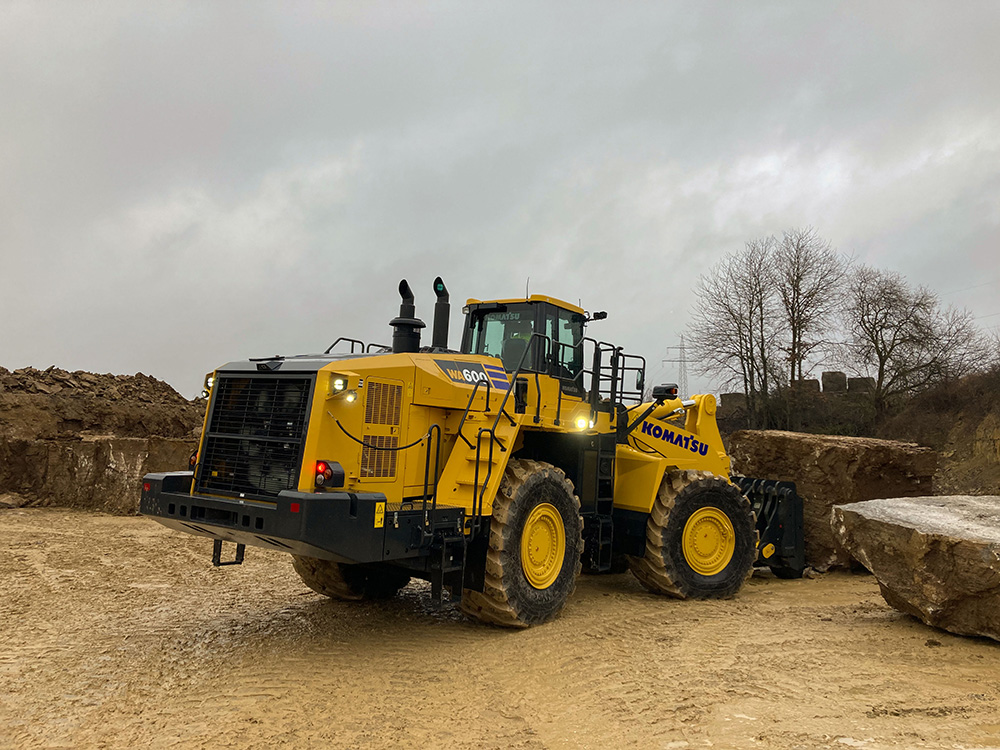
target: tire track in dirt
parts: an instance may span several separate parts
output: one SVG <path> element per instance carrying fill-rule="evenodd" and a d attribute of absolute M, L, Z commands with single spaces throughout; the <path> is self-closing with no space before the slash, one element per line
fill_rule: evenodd
<path fill-rule="evenodd" d="M 301 585 L 286 555 L 253 549 L 242 567 L 211 569 L 209 542 L 171 533 L 147 520 L 38 509 L 0 512 L 0 622 L 7 623 L 0 641 L 0 747 L 148 747 L 409 746 L 528 748 L 653 746 L 750 748 L 845 747 L 841 739 L 869 747 L 1000 746 L 1000 644 L 936 632 L 886 607 L 871 577 L 838 574 L 805 581 L 752 580 L 735 600 L 684 603 L 647 594 L 629 575 L 582 578 L 562 617 L 547 626 L 512 632 L 467 620 L 454 606 L 432 606 L 426 584 L 414 582 L 392 601 L 364 603 L 329 602 Z"/>

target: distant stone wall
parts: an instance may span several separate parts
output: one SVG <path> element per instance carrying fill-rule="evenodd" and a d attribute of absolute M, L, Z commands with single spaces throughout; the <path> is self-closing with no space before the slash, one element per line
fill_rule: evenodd
<path fill-rule="evenodd" d="M 860 428 L 870 427 L 865 418 L 868 413 L 867 397 L 874 387 L 874 379 L 866 377 L 849 377 L 842 371 L 823 371 L 819 379 L 805 379 L 792 382 L 781 401 L 780 406 L 783 411 L 778 415 L 779 423 L 800 430 L 812 430 L 842 434 L 857 434 Z M 725 435 L 751 427 L 747 396 L 742 393 L 724 393 L 720 396 L 717 418 L 721 432 Z"/>

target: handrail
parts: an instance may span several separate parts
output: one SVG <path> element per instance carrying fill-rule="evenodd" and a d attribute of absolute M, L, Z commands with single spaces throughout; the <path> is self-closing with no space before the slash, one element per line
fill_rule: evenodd
<path fill-rule="evenodd" d="M 513 386 L 517 378 L 521 374 L 524 364 L 524 360 L 532 349 L 531 344 L 536 337 L 547 342 L 551 343 L 551 338 L 538 332 L 533 332 L 529 338 L 527 346 L 521 356 L 518 365 L 510 379 L 511 387 L 508 388 L 501 403 L 495 419 L 490 431 L 495 430 L 499 422 L 499 418 L 503 415 L 507 402 L 513 390 Z"/>
<path fill-rule="evenodd" d="M 477 436 L 473 491 L 474 491 L 472 509 L 473 516 L 470 537 L 475 538 L 482 526 L 482 510 L 484 503 L 486 490 L 493 473 L 494 459 L 494 442 L 497 438 L 493 427 L 478 429 Z M 491 437 L 489 442 L 488 469 L 482 485 L 482 490 L 479 486 L 479 468 L 481 459 L 482 441 L 482 433 L 489 433 Z"/>
<path fill-rule="evenodd" d="M 506 406 L 518 378 L 524 369 L 525 360 L 533 348 L 532 344 L 536 338 L 545 342 L 541 359 L 549 365 L 548 355 L 555 345 L 571 348 L 582 348 L 586 341 L 592 342 L 595 348 L 594 365 L 589 373 L 592 379 L 590 393 L 592 411 L 596 410 L 596 404 L 602 393 L 601 383 L 604 369 L 611 369 L 610 385 L 608 396 L 612 402 L 621 403 L 625 396 L 624 373 L 632 371 L 645 371 L 645 359 L 636 355 L 623 354 L 622 348 L 584 336 L 576 345 L 553 341 L 551 337 L 539 332 L 533 332 L 514 372 L 510 377 L 510 386 L 506 391 L 491 426 L 479 428 L 477 434 L 473 490 L 473 514 L 472 537 L 481 529 L 482 510 L 485 499 L 485 493 L 492 475 L 494 462 L 494 443 L 499 444 L 502 452 L 507 449 L 495 434 L 501 417 L 506 414 Z M 488 470 L 480 488 L 480 465 L 482 458 L 482 439 L 484 433 L 489 434 Z M 460 425 L 459 434 L 469 446 L 473 447 L 461 432 L 480 381 L 477 381 Z M 540 388 L 538 384 L 539 371 L 535 370 L 537 398 L 535 420 L 540 422 Z M 583 377 L 588 371 L 583 366 L 573 379 L 585 393 Z M 634 356 L 642 361 L 642 367 L 629 367 L 624 360 Z M 612 353 L 612 361 L 606 368 L 602 364 L 602 355 L 606 350 Z M 561 413 L 561 391 L 560 387 L 560 402 L 557 408 L 557 420 Z"/>
<path fill-rule="evenodd" d="M 350 354 L 356 354 L 355 347 L 359 348 L 361 354 L 366 354 L 371 353 L 372 349 L 377 348 L 384 352 L 392 351 L 390 346 L 373 342 L 367 344 L 361 340 L 355 338 L 342 336 L 337 338 L 324 352 L 324 354 L 330 354 L 335 347 L 342 342 L 350 342 L 351 346 Z"/>
<path fill-rule="evenodd" d="M 496 429 L 502 416 L 506 415 L 506 404 L 522 371 L 525 359 L 531 350 L 531 345 L 535 337 L 550 342 L 549 337 L 537 332 L 533 332 L 513 374 L 510 378 L 510 385 L 507 389 L 491 426 L 480 428 L 477 433 L 476 452 L 474 466 L 473 501 L 472 507 L 473 519 L 472 530 L 470 536 L 475 537 L 481 527 L 482 509 L 485 498 L 485 493 L 492 475 L 494 460 L 494 444 L 500 445 L 501 451 L 506 452 L 506 448 L 496 435 Z M 488 469 L 481 489 L 479 482 L 480 467 L 482 452 L 481 444 L 483 433 L 488 433 L 490 437 L 488 459 Z M 517 423 L 507 415 L 513 424 Z"/>
<path fill-rule="evenodd" d="M 355 344 L 359 345 L 363 354 L 366 346 L 362 340 L 347 337 L 338 337 L 324 352 L 324 354 L 329 354 L 337 345 L 343 341 L 351 342 L 351 354 L 355 354 Z"/>
<path fill-rule="evenodd" d="M 427 435 L 427 447 L 425 457 L 424 491 L 422 507 L 424 526 L 423 535 L 427 535 L 426 529 L 429 525 L 429 518 L 427 509 L 430 467 L 430 458 L 431 446 L 435 432 L 437 437 L 435 457 L 434 475 L 431 512 L 435 512 L 437 503 L 437 492 L 440 466 L 441 440 L 442 431 L 438 424 L 434 422 L 429 429 Z"/>
<path fill-rule="evenodd" d="M 345 435 L 353 441 L 371 450 L 391 452 L 400 452 L 416 446 L 426 441 L 425 460 L 424 489 L 422 500 L 423 526 L 422 535 L 427 536 L 427 529 L 430 524 L 430 518 L 428 514 L 428 502 L 431 502 L 431 513 L 436 511 L 441 452 L 442 430 L 438 423 L 431 424 L 426 433 L 416 440 L 406 445 L 394 447 L 382 447 L 371 444 L 350 434 L 340 422 L 335 419 L 335 423 Z M 434 468 L 433 491 L 429 492 L 431 487 L 430 476 L 430 457 L 432 445 L 436 447 Z M 411 505 L 413 501 L 403 501 Z"/>
<path fill-rule="evenodd" d="M 486 387 L 486 407 L 483 413 L 489 413 L 491 390 L 491 383 L 488 377 L 485 381 L 477 380 L 474 386 L 457 431 L 458 436 L 461 437 L 471 450 L 474 446 L 464 435 L 462 430 L 475 398 L 479 386 L 485 383 Z"/>

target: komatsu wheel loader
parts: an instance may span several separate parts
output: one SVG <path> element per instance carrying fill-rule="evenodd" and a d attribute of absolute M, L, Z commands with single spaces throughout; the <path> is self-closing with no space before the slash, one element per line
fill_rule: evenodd
<path fill-rule="evenodd" d="M 401 305 L 389 348 L 341 338 L 322 355 L 278 356 L 228 363 L 206 378 L 207 411 L 202 438 L 188 471 L 146 475 L 143 482 L 140 512 L 173 529 L 213 539 L 213 564 L 241 563 L 248 545 L 288 552 L 301 579 L 316 592 L 342 600 L 391 597 L 414 577 L 429 580 L 435 599 L 448 591 L 467 613 L 492 624 L 521 628 L 546 622 L 559 615 L 582 569 L 600 574 L 625 564 L 651 592 L 682 598 L 720 598 L 735 595 L 758 560 L 785 577 L 802 574 L 801 504 L 792 486 L 730 477 L 730 464 L 715 421 L 716 402 L 712 394 L 680 399 L 675 385 L 656 386 L 645 401 L 645 359 L 585 335 L 587 323 L 607 317 L 547 296 L 467 302 L 461 348 L 448 349 L 449 294 L 439 277 L 431 346 L 420 347 L 421 329 L 408 283 L 400 282 Z M 222 542 L 236 543 L 235 558 L 223 563 Z"/>

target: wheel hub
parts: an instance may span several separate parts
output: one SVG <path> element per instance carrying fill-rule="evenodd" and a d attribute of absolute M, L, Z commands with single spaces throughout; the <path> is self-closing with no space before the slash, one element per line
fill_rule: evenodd
<path fill-rule="evenodd" d="M 715 575 L 723 571 L 732 559 L 735 551 L 735 534 L 733 525 L 729 518 L 723 511 L 714 507 L 704 507 L 695 511 L 688 519 L 683 530 L 682 547 L 685 560 L 696 573 L 707 576 Z"/>
<path fill-rule="evenodd" d="M 521 559 L 522 569 L 528 582 L 536 589 L 545 589 L 552 585 L 558 576 L 564 559 L 566 545 L 564 524 L 561 515 L 551 503 L 542 503 L 531 510 L 525 522 L 521 538 Z"/>

